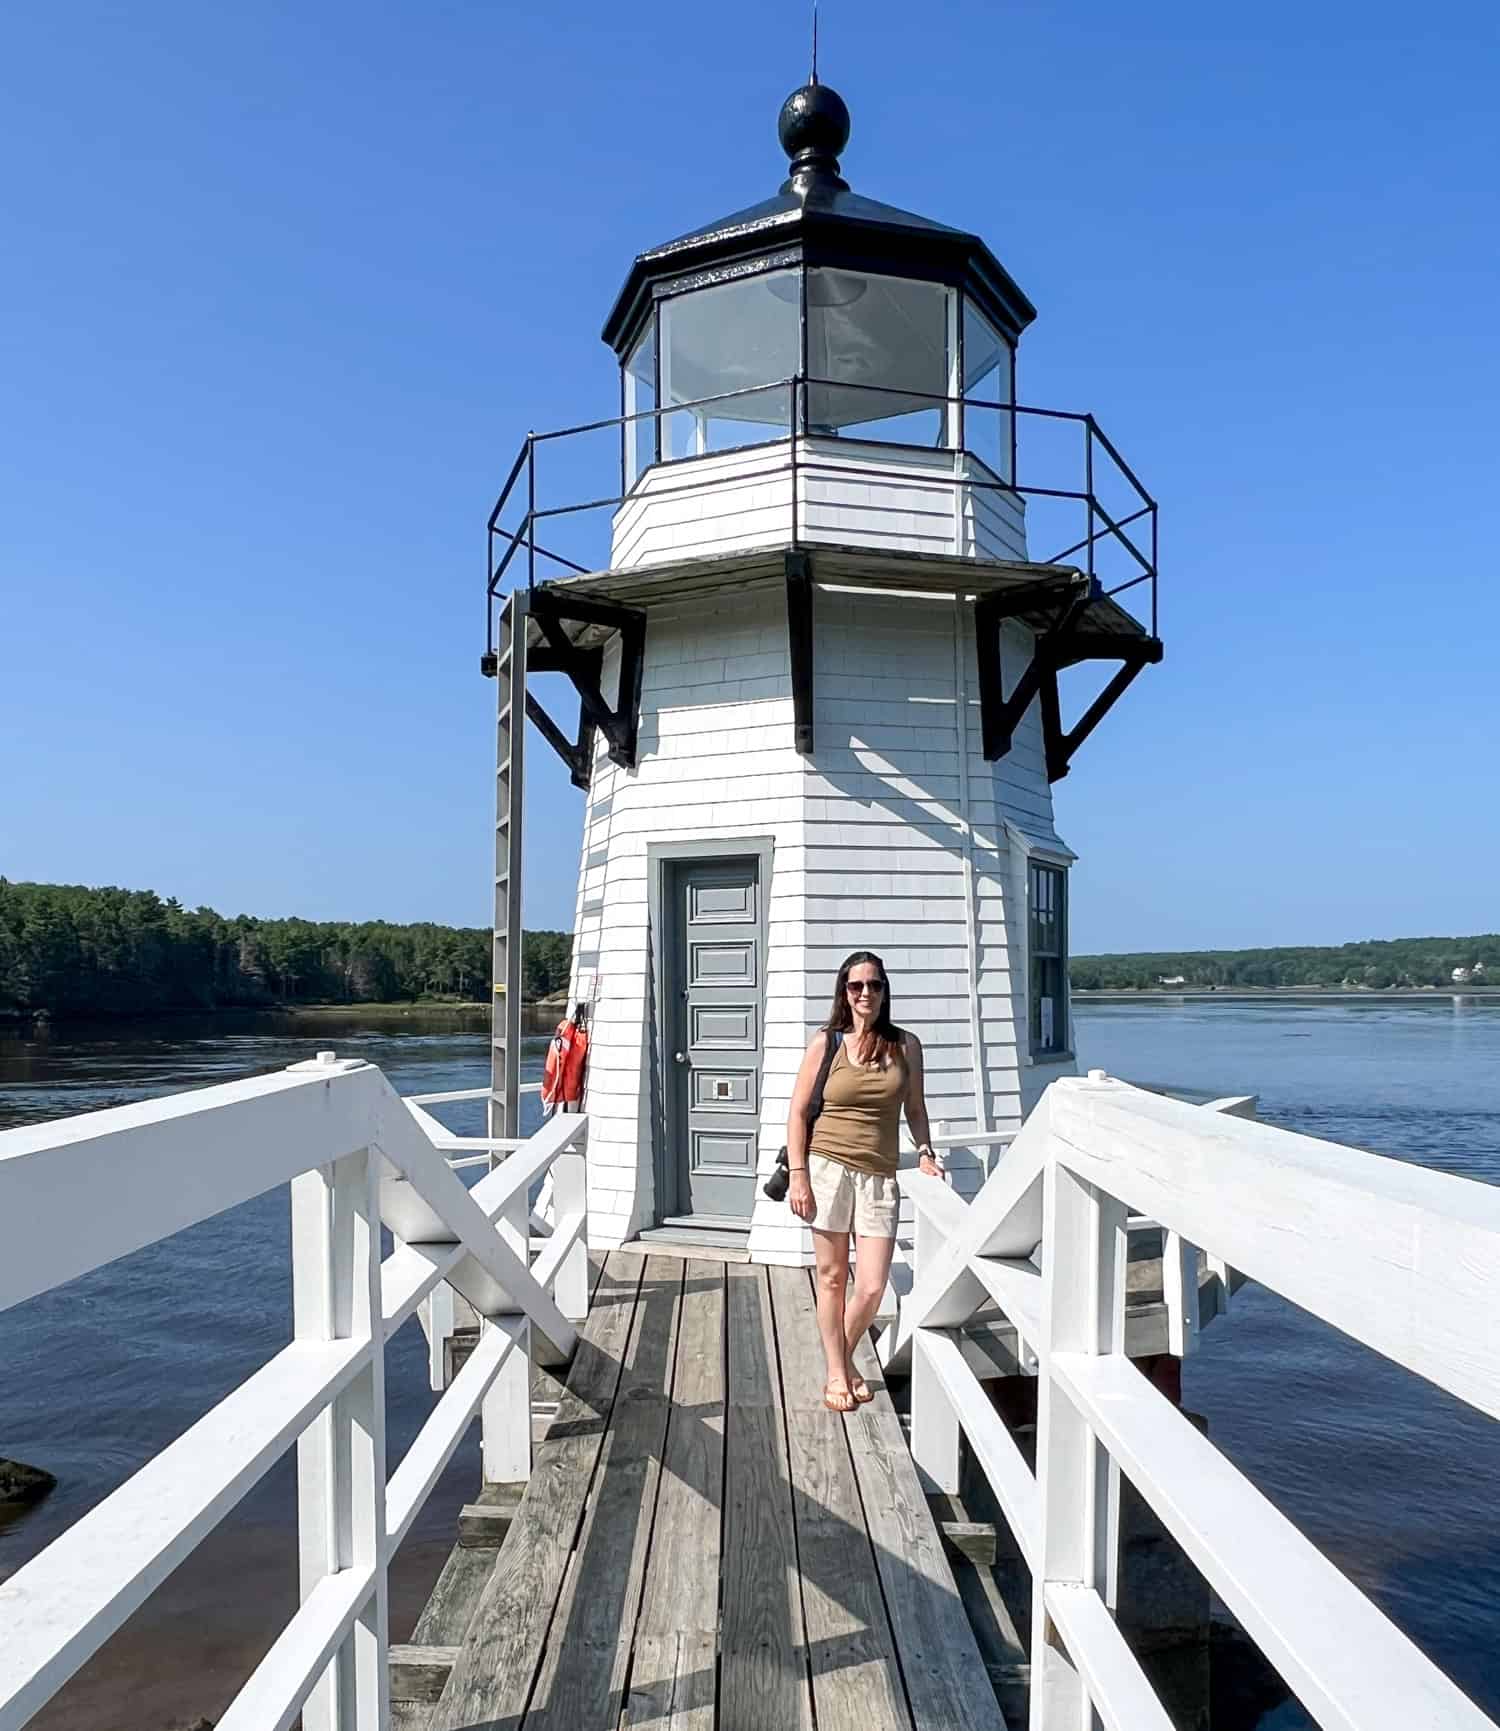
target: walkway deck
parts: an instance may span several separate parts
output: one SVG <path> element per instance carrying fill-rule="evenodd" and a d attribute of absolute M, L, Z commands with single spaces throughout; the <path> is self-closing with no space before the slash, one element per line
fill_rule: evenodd
<path fill-rule="evenodd" d="M 441 1700 L 427 1711 L 427 1731 L 767 1731 L 768 1727 L 850 1731 L 1002 1731 L 1004 1725 L 894 1411 L 870 1360 L 865 1369 L 878 1398 L 848 1420 L 824 1411 L 810 1274 L 797 1270 L 615 1253 L 605 1261 L 556 1418 L 538 1449 L 527 1493 L 481 1594 Z"/>

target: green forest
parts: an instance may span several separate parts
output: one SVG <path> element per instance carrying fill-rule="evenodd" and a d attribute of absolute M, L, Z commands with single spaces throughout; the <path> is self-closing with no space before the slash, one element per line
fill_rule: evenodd
<path fill-rule="evenodd" d="M 1155 990 L 1167 985 L 1178 989 L 1307 987 L 1373 989 L 1453 987 L 1455 972 L 1469 977 L 1459 982 L 1473 987 L 1500 986 L 1500 934 L 1463 937 L 1437 937 L 1376 940 L 1325 947 L 1292 947 L 1216 951 L 1141 953 L 1074 957 L 1069 965 L 1073 990 Z"/>
<path fill-rule="evenodd" d="M 207 907 L 193 910 L 148 891 L 10 882 L 0 877 L 0 1017 L 126 1017 L 178 1010 L 404 1002 L 488 1002 L 491 994 L 489 931 L 428 923 L 332 922 L 222 915 Z M 1370 989 L 1453 987 L 1457 970 L 1469 987 L 1500 987 L 1500 935 L 1375 940 L 1339 946 L 1078 956 L 1070 964 L 1074 990 L 1339 987 Z M 572 938 L 561 931 L 535 931 L 523 936 L 523 996 L 530 1002 L 567 990 Z"/>
<path fill-rule="evenodd" d="M 487 1002 L 491 994 L 490 932 L 486 929 L 377 922 L 354 923 L 224 916 L 207 907 L 191 910 L 148 891 L 10 882 L 0 877 L 0 1016 L 110 1017 L 143 1015 L 172 1010 L 433 1000 Z M 523 995 L 529 1001 L 567 990 L 572 939 L 565 932 L 526 932 L 523 945 Z"/>

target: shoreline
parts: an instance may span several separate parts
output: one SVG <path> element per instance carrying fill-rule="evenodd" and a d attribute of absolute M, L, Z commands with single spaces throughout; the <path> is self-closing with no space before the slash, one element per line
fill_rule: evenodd
<path fill-rule="evenodd" d="M 1500 987 L 1454 987 L 1349 989 L 1311 986 L 1264 987 L 1242 986 L 1163 988 L 1075 988 L 1068 993 L 1073 1002 L 1127 1002 L 1145 1000 L 1173 1002 L 1196 1001 L 1342 1002 L 1418 1003 L 1473 999 L 1500 1002 Z"/>
<path fill-rule="evenodd" d="M 389 1020 L 420 1019 L 490 1019 L 491 1005 L 485 1000 L 463 1001 L 399 1000 L 373 1003 L 330 1002 L 298 1004 L 179 1006 L 116 1014 L 64 1014 L 0 1011 L 0 1031 L 67 1030 L 125 1030 L 143 1023 L 207 1021 L 264 1018 L 316 1021 L 338 1018 Z M 555 1018 L 567 1010 L 567 998 L 546 998 L 522 1003 L 522 1017 Z"/>

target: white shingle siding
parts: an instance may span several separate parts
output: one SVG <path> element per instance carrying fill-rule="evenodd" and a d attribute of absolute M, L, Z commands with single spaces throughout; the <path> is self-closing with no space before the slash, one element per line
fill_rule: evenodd
<path fill-rule="evenodd" d="M 970 981 L 954 689 L 953 605 L 819 590 L 815 604 L 815 756 L 795 753 L 784 602 L 778 592 L 755 592 L 652 611 L 647 634 L 638 768 L 621 771 L 598 746 L 584 834 L 573 989 L 594 1002 L 588 1098 L 591 1241 L 618 1244 L 654 1220 L 648 843 L 770 836 L 774 850 L 768 894 L 760 1159 L 764 1173 L 781 1145 L 791 1087 L 811 1030 L 825 1018 L 837 965 L 852 948 L 876 948 L 892 971 L 896 1016 L 924 1040 L 930 1115 L 955 1127 L 975 1121 L 975 1096 L 969 994 L 978 988 L 983 1094 L 994 1128 L 1015 1128 L 1035 1092 L 1017 1040 L 1026 920 L 1004 822 L 1056 847 L 1035 706 L 1017 731 L 1013 754 L 995 766 L 984 762 L 972 672 L 967 732 L 979 977 Z M 787 1209 L 757 1194 L 750 1246 L 758 1260 L 804 1262 L 811 1239 Z M 1031 650 L 1029 631 L 1006 627 L 1007 689 Z M 970 1194 L 983 1176 L 977 1158 L 953 1158 L 956 1185 Z M 616 677 L 613 653 L 605 662 L 606 693 Z M 966 666 L 973 668 L 972 633 L 965 632 Z"/>
<path fill-rule="evenodd" d="M 1025 560 L 1024 504 L 1018 497 L 993 490 L 991 473 L 960 452 L 915 450 L 847 440 L 809 438 L 798 441 L 794 518 L 792 453 L 785 442 L 672 462 L 649 469 L 613 516 L 611 568 L 624 569 L 800 541 L 906 552 Z"/>

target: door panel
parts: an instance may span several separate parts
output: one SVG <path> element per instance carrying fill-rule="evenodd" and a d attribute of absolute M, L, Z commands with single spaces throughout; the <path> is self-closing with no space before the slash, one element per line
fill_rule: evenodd
<path fill-rule="evenodd" d="M 739 1052 L 754 1052 L 757 1048 L 756 1014 L 754 1006 L 727 1007 L 698 1004 L 690 1006 L 692 1044 L 704 1050 L 727 1050 Z"/>
<path fill-rule="evenodd" d="M 689 884 L 689 918 L 697 925 L 725 922 L 743 922 L 753 920 L 755 915 L 753 884 L 729 881 L 706 881 Z"/>
<path fill-rule="evenodd" d="M 725 942 L 690 942 L 690 984 L 696 986 L 740 985 L 751 986 L 756 985 L 755 948 L 753 941 Z"/>
<path fill-rule="evenodd" d="M 671 1083 L 667 1110 L 668 1168 L 675 1176 L 675 1213 L 749 1219 L 752 1210 L 759 1135 L 759 1079 L 762 1059 L 760 997 L 763 968 L 758 857 L 675 863 L 667 872 L 666 899 L 674 924 L 668 985 Z"/>

